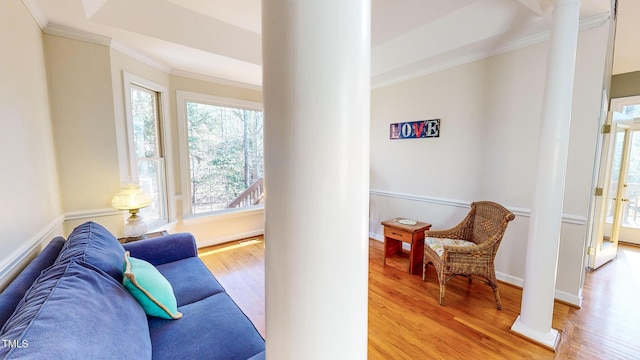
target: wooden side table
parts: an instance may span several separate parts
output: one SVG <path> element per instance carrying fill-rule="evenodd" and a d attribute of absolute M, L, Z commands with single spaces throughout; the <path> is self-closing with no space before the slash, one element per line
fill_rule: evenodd
<path fill-rule="evenodd" d="M 384 227 L 384 240 L 383 265 L 386 264 L 386 257 L 402 252 L 402 242 L 410 243 L 410 255 L 409 274 L 421 273 L 424 253 L 424 248 L 425 230 L 430 230 L 431 224 L 418 221 L 415 221 L 415 224 L 404 224 L 401 222 L 411 222 L 411 220 L 400 218 L 393 219 L 381 222 Z"/>

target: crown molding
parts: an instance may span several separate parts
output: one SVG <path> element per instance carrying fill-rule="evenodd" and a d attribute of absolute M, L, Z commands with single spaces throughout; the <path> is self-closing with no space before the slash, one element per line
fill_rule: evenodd
<path fill-rule="evenodd" d="M 163 72 L 169 74 L 171 70 L 170 68 L 126 46 L 117 41 L 112 41 L 111 48 L 131 57 L 132 58 L 143 63 Z"/>
<path fill-rule="evenodd" d="M 552 0 L 518 0 L 521 4 L 528 8 L 539 16 L 542 17 L 548 16 L 553 8 Z"/>
<path fill-rule="evenodd" d="M 260 86 L 194 73 L 170 68 L 116 41 L 112 41 L 110 37 L 99 35 L 54 23 L 48 23 L 43 30 L 46 34 L 56 35 L 109 47 L 131 57 L 136 60 L 154 68 L 167 74 L 189 78 L 229 86 L 257 91 L 262 91 L 262 87 Z"/>
<path fill-rule="evenodd" d="M 258 91 L 262 91 L 262 86 L 235 81 L 201 74 L 194 73 L 182 70 L 172 69 L 170 72 L 171 75 L 183 77 L 198 80 L 229 86 L 251 90 Z"/>
<path fill-rule="evenodd" d="M 457 57 L 437 64 L 423 67 L 417 70 L 404 72 L 399 70 L 397 75 L 392 75 L 385 79 L 378 81 L 372 80 L 372 89 L 377 89 L 396 84 L 455 67 L 519 49 L 549 40 L 551 31 L 547 30 L 541 32 L 518 38 L 508 42 L 503 46 L 491 51 L 478 51 L 462 56 Z M 582 31 L 599 27 L 607 23 L 611 17 L 609 12 L 600 14 L 581 20 L 579 24 L 579 30 Z"/>
<path fill-rule="evenodd" d="M 49 22 L 43 29 L 43 33 L 44 32 L 51 35 L 55 35 L 77 40 L 91 43 L 103 46 L 111 47 L 111 38 L 104 36 L 80 30 L 64 25 Z"/>
<path fill-rule="evenodd" d="M 22 0 L 23 3 L 40 28 L 40 29 L 44 30 L 48 23 L 48 20 L 44 14 L 41 10 L 36 1 L 37 0 Z"/>

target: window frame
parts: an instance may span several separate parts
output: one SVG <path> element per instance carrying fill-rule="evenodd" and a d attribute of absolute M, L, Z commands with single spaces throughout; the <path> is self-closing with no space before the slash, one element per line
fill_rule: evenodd
<path fill-rule="evenodd" d="M 189 160 L 188 125 L 186 106 L 187 102 L 196 102 L 209 105 L 225 107 L 245 109 L 264 113 L 263 105 L 262 103 L 232 98 L 211 95 L 181 90 L 176 92 L 177 119 L 178 127 L 179 155 L 182 198 L 182 210 L 183 218 L 192 218 L 249 211 L 253 211 L 257 209 L 263 209 L 263 204 L 246 206 L 239 208 L 228 208 L 215 210 L 208 212 L 194 214 L 192 211 L 190 177 L 191 170 Z"/>
<path fill-rule="evenodd" d="M 173 163 L 170 155 L 171 143 L 171 134 L 169 118 L 169 91 L 167 87 L 131 73 L 122 71 L 123 91 L 125 110 L 124 127 L 126 140 L 124 142 L 126 150 L 126 168 L 121 173 L 121 183 L 133 182 L 139 181 L 137 158 L 135 150 L 131 98 L 131 91 L 133 87 L 139 87 L 156 93 L 157 97 L 157 115 L 158 127 L 157 132 L 160 159 L 162 159 L 163 167 L 161 170 L 164 184 L 164 204 L 166 211 L 165 218 L 152 223 L 146 222 L 150 229 L 156 229 L 176 220 L 175 202 L 172 198 L 174 193 L 175 185 L 170 175 L 173 168 Z"/>

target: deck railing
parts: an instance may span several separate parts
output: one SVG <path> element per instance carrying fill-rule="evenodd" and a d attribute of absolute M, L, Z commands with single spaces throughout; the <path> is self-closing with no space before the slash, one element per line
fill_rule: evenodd
<path fill-rule="evenodd" d="M 229 204 L 226 208 L 237 208 L 252 205 L 256 205 L 262 203 L 264 194 L 263 178 L 259 178 L 248 188 Z"/>

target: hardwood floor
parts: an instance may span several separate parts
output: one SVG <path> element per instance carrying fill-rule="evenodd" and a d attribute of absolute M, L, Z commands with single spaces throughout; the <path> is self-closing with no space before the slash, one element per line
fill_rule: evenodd
<path fill-rule="evenodd" d="M 618 257 L 609 263 L 594 271 L 588 273 L 583 290 L 583 301 L 582 308 L 571 312 L 564 323 L 564 333 L 559 348 L 557 359 L 640 359 L 640 246 L 621 244 L 618 249 Z"/>
<path fill-rule="evenodd" d="M 387 258 L 387 266 L 382 267 L 382 243 L 370 240 L 369 297 L 369 359 L 630 359 L 640 359 L 640 315 L 639 309 L 640 289 L 640 247 L 620 246 L 618 259 L 587 275 L 583 292 L 583 307 L 579 309 L 557 302 L 554 311 L 553 327 L 561 331 L 561 339 L 557 354 L 508 331 L 520 311 L 521 289 L 502 283 L 500 289 L 503 311 L 496 309 L 491 288 L 476 281 L 470 284 L 461 276 L 448 282 L 444 308 L 438 304 L 438 287 L 434 268 L 429 267 L 427 281 L 422 283 L 421 276 L 407 274 L 408 258 Z M 260 237 L 199 250 L 201 258 L 255 325 L 259 332 L 265 337 L 264 290 L 264 239 Z"/>
<path fill-rule="evenodd" d="M 253 323 L 262 336 L 265 337 L 265 323 L 264 252 L 264 246 L 263 237 L 243 240 L 217 246 L 204 248 L 199 250 L 199 256 L 209 269 L 216 277 L 229 294 Z"/>

